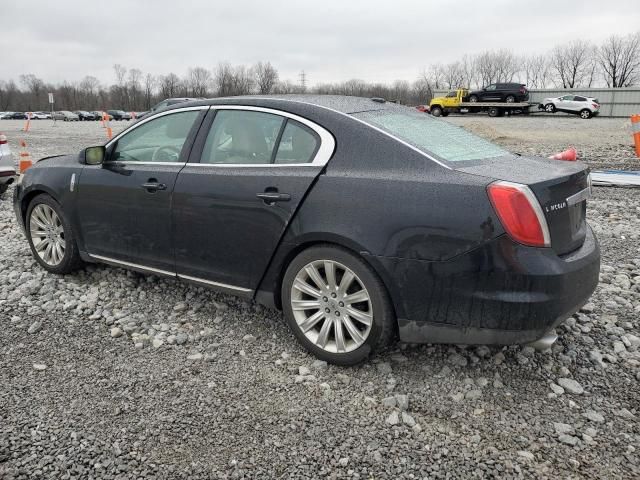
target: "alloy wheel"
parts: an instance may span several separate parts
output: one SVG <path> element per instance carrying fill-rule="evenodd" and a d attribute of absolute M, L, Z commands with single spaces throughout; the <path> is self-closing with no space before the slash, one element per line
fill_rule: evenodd
<path fill-rule="evenodd" d="M 549 113 L 554 113 L 555 109 L 554 105 L 552 104 L 547 104 L 545 107 L 545 111 Z"/>
<path fill-rule="evenodd" d="M 580 114 L 581 118 L 586 119 L 590 118 L 591 113 L 587 110 L 582 110 Z"/>
<path fill-rule="evenodd" d="M 509 103 L 514 103 L 515 101 L 515 97 L 511 96 L 507 96 L 506 98 L 506 102 Z"/>
<path fill-rule="evenodd" d="M 340 263 L 330 260 L 316 260 L 303 267 L 297 274 L 293 282 L 290 299 L 294 318 L 298 327 L 308 340 L 318 347 L 330 353 L 346 353 L 355 350 L 365 343 L 370 333 L 373 321 L 373 310 L 370 295 L 361 280 L 351 269 Z"/>
<path fill-rule="evenodd" d="M 54 267 L 60 264 L 64 257 L 66 244 L 63 225 L 55 210 L 48 205 L 41 203 L 34 207 L 30 215 L 29 224 L 30 236 L 35 250 L 39 257 L 48 265 Z"/>

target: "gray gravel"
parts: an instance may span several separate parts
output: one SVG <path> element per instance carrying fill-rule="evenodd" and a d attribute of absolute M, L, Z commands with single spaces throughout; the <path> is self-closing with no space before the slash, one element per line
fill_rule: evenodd
<path fill-rule="evenodd" d="M 103 266 L 92 266 L 66 278 L 47 274 L 33 261 L 6 199 L 0 207 L 0 478 L 460 478 L 487 477 L 638 478 L 640 474 L 640 190 L 596 188 L 588 213 L 601 242 L 603 257 L 601 283 L 590 303 L 558 329 L 560 340 L 548 353 L 538 353 L 527 347 L 399 346 L 355 369 L 329 366 L 302 352 L 285 326 L 281 314 L 241 300 L 185 284 Z M 95 123 L 50 126 L 34 121 L 29 141 L 39 155 L 75 150 L 102 140 L 104 133 Z M 628 145 L 599 150 L 598 139 L 574 141 L 574 119 L 555 118 L 551 141 L 539 134 L 535 141 L 541 151 L 555 151 L 562 142 L 595 154 L 585 160 L 596 165 L 619 161 L 627 166 Z M 508 130 L 511 119 L 476 119 L 472 121 L 488 129 Z M 0 122 L 14 149 L 20 122 Z M 509 139 L 521 134 L 515 122 Z M 596 125 L 599 119 L 578 125 Z"/>

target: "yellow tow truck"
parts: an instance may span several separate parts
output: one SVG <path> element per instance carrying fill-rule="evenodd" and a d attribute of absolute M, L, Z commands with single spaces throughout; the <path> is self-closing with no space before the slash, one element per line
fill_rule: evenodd
<path fill-rule="evenodd" d="M 532 113 L 528 110 L 534 105 L 527 102 L 511 102 L 513 103 L 467 101 L 469 94 L 469 90 L 465 88 L 449 91 L 446 96 L 433 98 L 430 103 L 430 113 L 437 117 L 441 116 L 445 117 L 451 113 L 480 113 L 485 112 L 492 117 L 497 117 L 516 114 L 520 113 L 525 114 Z"/>

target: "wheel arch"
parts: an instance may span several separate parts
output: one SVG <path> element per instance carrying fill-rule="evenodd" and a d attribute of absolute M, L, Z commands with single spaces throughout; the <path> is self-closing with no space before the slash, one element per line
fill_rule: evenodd
<path fill-rule="evenodd" d="M 381 263 L 377 261 L 377 257 L 371 254 L 359 244 L 348 238 L 333 234 L 306 235 L 295 244 L 281 244 L 258 288 L 255 295 L 255 300 L 264 305 L 282 310 L 281 298 L 282 282 L 287 269 L 293 260 L 302 252 L 312 247 L 323 246 L 331 246 L 345 249 L 365 262 L 381 280 L 389 296 L 396 319 L 401 316 L 403 312 L 398 310 L 402 304 L 385 269 Z"/>
<path fill-rule="evenodd" d="M 43 185 L 37 185 L 25 192 L 20 200 L 20 211 L 23 222 L 26 222 L 26 214 L 30 204 L 34 198 L 41 194 L 46 194 L 53 198 L 56 202 L 60 203 L 54 192 L 49 188 Z"/>

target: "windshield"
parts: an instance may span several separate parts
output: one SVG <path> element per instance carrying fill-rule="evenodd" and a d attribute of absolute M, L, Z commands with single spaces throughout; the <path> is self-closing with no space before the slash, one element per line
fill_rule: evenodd
<path fill-rule="evenodd" d="M 424 152 L 447 162 L 455 162 L 479 160 L 514 155 L 500 147 L 461 128 L 433 117 L 408 110 L 379 110 L 357 113 L 353 116 L 385 131 L 406 142 Z"/>

